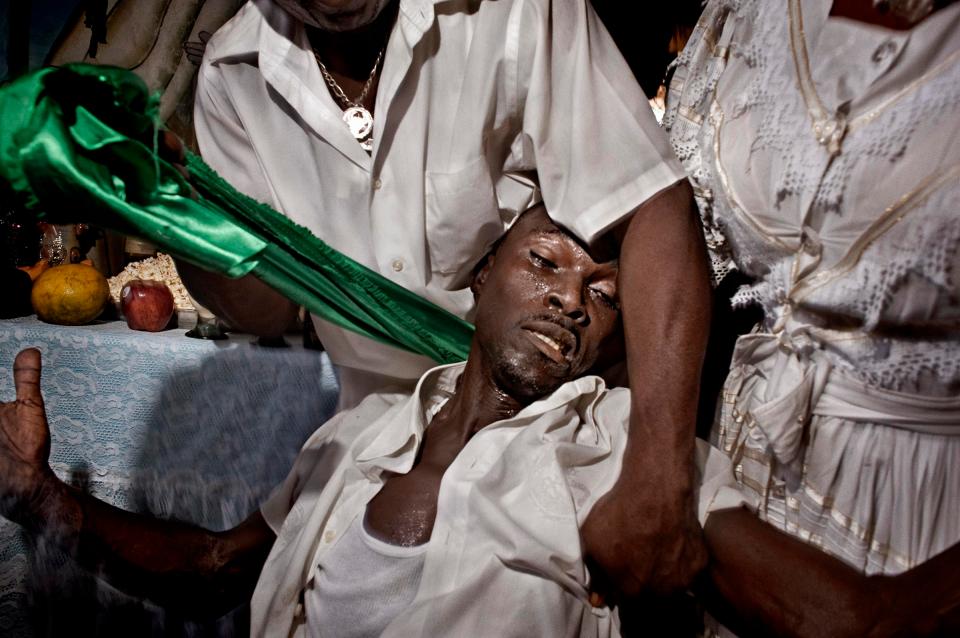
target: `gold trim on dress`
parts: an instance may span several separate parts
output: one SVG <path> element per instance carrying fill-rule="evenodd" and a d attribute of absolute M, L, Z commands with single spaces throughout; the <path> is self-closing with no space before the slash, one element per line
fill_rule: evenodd
<path fill-rule="evenodd" d="M 790 253 L 794 253 L 796 248 L 773 236 L 763 228 L 761 224 L 750 215 L 742 205 L 735 193 L 722 163 L 721 146 L 721 138 L 722 130 L 725 120 L 725 114 L 715 94 L 710 107 L 710 122 L 714 129 L 714 156 L 713 161 L 723 189 L 726 194 L 732 210 L 753 227 L 762 239 L 771 245 Z"/>
<path fill-rule="evenodd" d="M 960 177 L 960 164 L 955 164 L 946 170 L 929 175 L 910 191 L 888 206 L 880 216 L 860 236 L 851 246 L 845 255 L 831 268 L 793 282 L 791 291 L 788 295 L 789 299 L 795 302 L 800 301 L 814 290 L 834 280 L 855 268 L 863 254 L 870 245 L 905 218 L 906 214 L 925 202 L 928 197 L 946 184 L 956 184 L 955 180 Z"/>
<path fill-rule="evenodd" d="M 803 14 L 800 0 L 790 0 L 789 21 L 791 51 L 797 75 L 798 86 L 808 109 L 818 140 L 824 143 L 821 139 L 823 135 L 830 133 L 839 134 L 841 139 L 844 134 L 870 123 L 884 111 L 905 96 L 912 92 L 943 71 L 954 62 L 960 59 L 960 50 L 954 52 L 939 63 L 889 97 L 855 117 L 847 117 L 843 125 L 843 132 L 838 128 L 836 133 L 823 129 L 818 133 L 817 129 L 818 123 L 822 128 L 827 122 L 839 121 L 835 116 L 830 116 L 817 91 L 812 75 L 803 24 Z"/>
<path fill-rule="evenodd" d="M 920 563 L 888 545 L 875 539 L 875 524 L 865 525 L 837 507 L 834 497 L 822 494 L 805 478 L 801 479 L 798 493 L 803 499 L 793 494 L 776 494 L 772 472 L 773 462 L 770 456 L 763 451 L 749 447 L 746 435 L 755 426 L 749 417 L 740 420 L 740 426 L 733 435 L 729 423 L 734 415 L 744 416 L 734 408 L 728 416 L 721 416 L 715 425 L 720 433 L 718 440 L 734 464 L 734 476 L 740 486 L 755 493 L 758 498 L 758 518 L 771 522 L 769 500 L 771 496 L 784 505 L 784 516 L 789 512 L 798 517 L 805 502 L 810 506 L 810 514 L 822 522 L 828 532 L 832 527 L 839 536 L 836 540 L 858 542 L 865 550 L 864 560 L 868 563 L 893 561 L 906 570 Z M 823 535 L 813 533 L 800 527 L 796 522 L 784 518 L 781 528 L 830 554 L 843 559 L 843 556 L 825 546 Z M 756 465 L 760 475 L 767 474 L 766 486 L 745 470 L 743 459 L 747 459 Z M 807 473 L 806 463 L 802 475 Z"/>

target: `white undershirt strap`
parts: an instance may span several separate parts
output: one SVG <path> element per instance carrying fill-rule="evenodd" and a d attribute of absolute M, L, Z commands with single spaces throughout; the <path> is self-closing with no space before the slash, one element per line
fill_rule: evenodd
<path fill-rule="evenodd" d="M 369 638 L 379 636 L 394 618 L 413 601 L 419 586 L 427 544 L 410 547 L 392 545 L 374 537 L 365 528 L 362 516 L 358 516 L 335 546 L 324 555 L 322 563 L 318 565 L 313 588 L 308 590 L 305 595 L 308 635 L 318 638 Z"/>

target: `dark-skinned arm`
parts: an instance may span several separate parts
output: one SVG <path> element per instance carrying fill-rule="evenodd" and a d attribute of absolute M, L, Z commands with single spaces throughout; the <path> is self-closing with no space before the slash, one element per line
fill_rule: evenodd
<path fill-rule="evenodd" d="M 235 330 L 262 337 L 272 338 L 281 336 L 295 327 L 299 307 L 291 301 L 252 275 L 233 279 L 207 271 L 181 259 L 176 259 L 178 274 L 193 298 Z M 185 151 L 182 141 L 171 131 L 165 129 L 159 139 L 159 152 L 161 157 L 172 165 L 189 180 L 189 172 L 185 165 Z"/>
<path fill-rule="evenodd" d="M 839 560 L 762 522 L 744 508 L 712 513 L 704 527 L 711 560 L 702 587 L 707 607 L 716 618 L 741 635 L 861 637 L 926 636 L 960 636 L 960 543 L 915 568 L 896 576 L 864 576 Z"/>
<path fill-rule="evenodd" d="M 41 359 L 38 350 L 26 349 L 13 362 L 17 401 L 0 404 L 0 514 L 23 525 L 31 534 L 44 537 L 76 558 L 81 564 L 124 591 L 179 610 L 191 616 L 216 618 L 249 599 L 275 536 L 258 512 L 233 530 L 214 532 L 186 524 L 154 519 L 115 508 L 61 482 L 49 467 L 50 436 L 40 388 Z"/>
<path fill-rule="evenodd" d="M 627 597 L 647 593 L 667 594 L 686 587 L 705 564 L 706 554 L 694 506 L 694 456 L 695 424 L 700 374 L 708 332 L 711 296 L 705 248 L 689 185 L 685 180 L 657 194 L 634 212 L 621 242 L 619 283 L 632 402 L 628 440 L 621 474 L 613 488 L 592 509 L 582 529 L 587 556 L 611 584 Z"/>
<path fill-rule="evenodd" d="M 176 264 L 178 273 L 193 298 L 237 331 L 268 338 L 278 337 L 295 329 L 299 307 L 291 301 L 254 276 L 249 274 L 236 280 L 204 270 L 187 262 L 177 259 Z"/>

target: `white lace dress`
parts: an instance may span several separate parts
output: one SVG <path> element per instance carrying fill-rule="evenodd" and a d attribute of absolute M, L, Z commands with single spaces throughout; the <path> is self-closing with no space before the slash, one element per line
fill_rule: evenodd
<path fill-rule="evenodd" d="M 732 457 L 738 484 L 761 518 L 868 573 L 898 573 L 960 542 L 960 190 L 960 2 L 940 11 L 905 33 L 828 16 L 832 0 L 722 0 L 710 2 L 681 58 L 671 87 L 664 124 L 692 179 L 718 274 L 737 267 L 756 281 L 735 295 L 735 304 L 760 303 L 765 314 L 762 324 L 738 343 L 713 430 L 714 443 Z"/>

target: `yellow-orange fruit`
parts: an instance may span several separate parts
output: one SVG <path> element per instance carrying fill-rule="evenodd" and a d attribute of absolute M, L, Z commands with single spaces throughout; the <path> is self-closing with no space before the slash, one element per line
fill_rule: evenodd
<path fill-rule="evenodd" d="M 31 300 L 34 310 L 42 321 L 62 325 L 82 325 L 90 322 L 100 314 L 109 296 L 109 286 L 104 276 L 93 267 L 85 264 L 66 264 L 50 268 L 41 274 L 34 283 L 31 294 Z"/>

